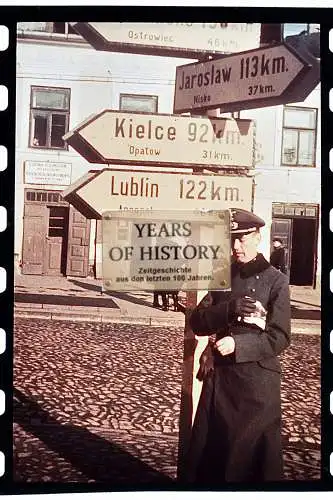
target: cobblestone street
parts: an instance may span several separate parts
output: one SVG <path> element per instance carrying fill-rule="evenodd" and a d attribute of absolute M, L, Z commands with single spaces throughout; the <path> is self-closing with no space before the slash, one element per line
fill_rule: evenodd
<path fill-rule="evenodd" d="M 161 487 L 173 481 L 176 475 L 183 343 L 183 328 L 56 321 L 15 318 L 14 375 L 14 476 L 17 481 L 104 482 L 121 486 L 145 484 Z M 286 480 L 315 479 L 320 478 L 320 336 L 294 335 L 292 345 L 281 358 L 283 369 L 282 393 L 285 476 Z"/>

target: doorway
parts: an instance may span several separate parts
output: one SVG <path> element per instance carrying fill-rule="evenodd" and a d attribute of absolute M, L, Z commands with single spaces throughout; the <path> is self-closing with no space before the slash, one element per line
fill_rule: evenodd
<path fill-rule="evenodd" d="M 290 269 L 290 285 L 312 286 L 313 284 L 315 247 L 316 241 L 316 221 L 312 219 L 300 218 L 295 218 L 292 222 L 292 247 Z"/>
<path fill-rule="evenodd" d="M 306 286 L 315 286 L 316 281 L 317 261 L 318 225 L 319 221 L 318 216 L 318 206 L 314 205 L 301 204 L 273 203 L 273 215 L 271 231 L 271 243 L 274 238 L 279 238 L 282 242 L 285 249 L 285 255 L 287 274 L 291 285 Z"/>
<path fill-rule="evenodd" d="M 90 238 L 90 220 L 86 219 L 83 215 L 62 199 L 60 192 L 26 189 L 25 196 L 22 253 L 22 274 L 57 276 L 63 276 L 70 275 L 84 277 L 88 275 L 89 244 Z"/>
<path fill-rule="evenodd" d="M 52 276 L 66 275 L 67 248 L 68 240 L 68 222 L 69 208 L 62 206 L 48 206 L 48 234 L 46 237 L 46 259 L 45 263 L 46 265 L 45 274 Z"/>

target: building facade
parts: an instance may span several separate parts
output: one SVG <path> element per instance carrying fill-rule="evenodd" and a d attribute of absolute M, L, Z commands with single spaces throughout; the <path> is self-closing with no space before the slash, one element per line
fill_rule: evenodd
<path fill-rule="evenodd" d="M 100 277 L 100 226 L 95 220 L 89 220 L 63 200 L 60 193 L 92 168 L 99 169 L 106 165 L 90 164 L 63 141 L 62 136 L 92 114 L 108 109 L 172 114 L 176 66 L 192 62 L 188 59 L 96 51 L 71 29 L 68 23 L 20 23 L 18 27 L 17 56 L 16 182 L 15 203 L 16 216 L 15 233 L 15 257 L 22 273 L 39 275 L 94 276 Z M 320 227 L 320 90 L 318 86 L 303 103 L 241 111 L 240 118 L 254 119 L 256 131 L 253 210 L 267 221 L 262 234 L 262 250 L 267 258 L 270 254 L 272 236 L 280 236 L 287 249 L 288 270 L 291 284 L 313 286 L 319 283 L 321 262 Z M 189 169 L 176 169 L 188 173 Z M 132 168 L 115 166 L 121 169 Z"/>

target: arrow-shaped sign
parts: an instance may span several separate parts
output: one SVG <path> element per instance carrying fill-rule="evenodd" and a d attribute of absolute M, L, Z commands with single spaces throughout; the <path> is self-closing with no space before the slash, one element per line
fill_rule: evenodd
<path fill-rule="evenodd" d="M 174 102 L 174 113 L 180 113 L 198 110 L 220 108 L 222 112 L 227 112 L 283 104 L 290 102 L 298 102 L 311 92 L 316 84 L 311 89 L 306 82 L 306 92 L 303 91 L 302 82 L 312 69 L 313 59 L 307 58 L 305 54 L 300 55 L 295 49 L 285 44 L 280 44 L 272 46 L 215 59 L 207 62 L 190 64 L 177 67 Z"/>
<path fill-rule="evenodd" d="M 123 23 L 93 22 L 80 22 L 78 23 L 70 23 L 72 27 L 92 45 L 95 49 L 116 52 L 124 52 L 196 59 L 209 55 L 239 52 L 251 48 L 259 47 L 260 29 L 260 24 L 256 23 Z"/>
<path fill-rule="evenodd" d="M 111 110 L 106 110 L 89 118 L 65 135 L 64 139 L 82 156 L 92 163 L 109 163 L 144 165 L 176 165 L 180 167 L 197 165 L 223 167 L 221 166 L 253 168 L 253 145 L 254 135 L 253 122 L 249 120 L 239 120 L 223 118 L 204 118 L 142 113 L 123 112 Z"/>
<path fill-rule="evenodd" d="M 286 41 L 286 45 L 295 51 L 309 64 L 311 64 L 311 68 L 304 76 L 298 85 L 294 85 L 289 89 L 288 96 L 288 102 L 303 102 L 306 98 L 319 83 L 320 81 L 320 62 L 318 58 L 309 52 L 308 48 L 306 43 L 303 43 L 304 37 L 295 35 L 287 37 Z M 314 46 L 313 48 L 315 52 L 320 52 L 320 33 L 314 33 L 307 35 L 308 39 Z"/>
<path fill-rule="evenodd" d="M 252 183 L 252 176 L 246 176 L 196 175 L 186 174 L 151 172 L 145 171 L 104 169 L 97 171 L 90 171 L 62 192 L 62 197 L 70 203 L 88 218 L 100 219 L 104 211 L 113 210 L 171 210 L 193 210 L 202 208 L 216 210 L 227 209 L 232 206 L 247 209 L 251 209 Z"/>

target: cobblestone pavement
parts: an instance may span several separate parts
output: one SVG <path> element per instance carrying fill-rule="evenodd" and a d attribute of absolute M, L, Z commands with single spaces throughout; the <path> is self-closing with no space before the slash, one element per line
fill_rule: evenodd
<path fill-rule="evenodd" d="M 122 486 L 148 484 L 160 488 L 172 482 L 176 476 L 183 340 L 183 328 L 150 327 L 116 324 L 105 324 L 36 320 L 15 318 L 14 373 L 14 480 L 29 482 L 102 482 Z M 281 358 L 284 374 L 282 385 L 283 431 L 286 479 L 320 479 L 320 336 L 294 335 L 292 345 Z"/>

